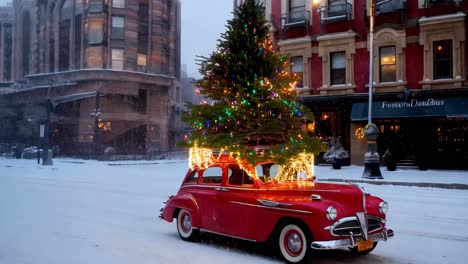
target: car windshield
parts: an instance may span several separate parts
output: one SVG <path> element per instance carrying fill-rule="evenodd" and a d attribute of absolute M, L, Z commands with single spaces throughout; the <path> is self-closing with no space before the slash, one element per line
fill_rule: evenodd
<path fill-rule="evenodd" d="M 290 164 L 282 166 L 276 163 L 264 163 L 257 165 L 255 169 L 257 177 L 264 183 L 282 181 L 299 181 L 306 180 L 312 178 L 312 175 L 307 175 L 307 172 L 304 170 L 299 170 Z"/>

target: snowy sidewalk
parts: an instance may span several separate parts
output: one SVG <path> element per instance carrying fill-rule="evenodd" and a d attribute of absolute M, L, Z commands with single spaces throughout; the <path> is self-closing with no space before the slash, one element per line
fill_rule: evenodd
<path fill-rule="evenodd" d="M 382 176 L 385 178 L 376 180 L 362 178 L 362 174 L 364 170 L 363 166 L 358 166 L 354 165 L 348 166 L 344 166 L 339 170 L 335 170 L 330 166 L 324 165 L 315 166 L 315 174 L 318 181 L 352 182 L 353 183 L 365 183 L 381 185 L 391 185 L 408 186 L 429 187 L 451 189 L 457 189 L 468 190 L 468 171 L 458 170 L 431 170 L 423 171 L 416 169 L 398 169 L 395 171 L 387 171 L 386 167 L 381 167 Z"/>
<path fill-rule="evenodd" d="M 421 171 L 417 169 L 398 169 L 395 171 L 389 171 L 383 166 L 381 170 L 384 179 L 378 180 L 362 179 L 363 167 L 354 165 L 348 166 L 344 166 L 338 170 L 334 170 L 331 166 L 325 165 L 317 165 L 315 168 L 316 181 L 352 182 L 353 183 L 365 183 L 383 185 L 417 186 L 420 187 L 431 187 L 449 189 L 457 189 L 468 190 L 468 171 L 458 170 L 433 170 Z M 166 164 L 177 163 L 180 170 L 177 175 L 189 168 L 187 160 L 140 160 L 118 161 L 104 161 L 88 160 L 65 158 L 58 158 L 53 160 L 54 164 L 50 169 L 68 167 L 74 165 L 90 167 L 105 167 L 107 166 L 116 168 L 123 167 L 139 167 L 148 173 L 152 173 L 155 167 L 161 164 Z M 7 159 L 0 156 L 0 176 L 2 170 L 6 167 L 11 167 L 21 170 L 22 169 L 33 174 L 40 173 L 32 168 L 40 168 L 45 169 L 45 166 L 38 165 L 36 160 L 12 159 Z"/>

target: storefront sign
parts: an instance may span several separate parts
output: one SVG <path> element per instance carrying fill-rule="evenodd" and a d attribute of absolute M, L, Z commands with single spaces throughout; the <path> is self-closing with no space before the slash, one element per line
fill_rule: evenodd
<path fill-rule="evenodd" d="M 444 106 L 444 100 L 440 100 L 434 99 L 430 99 L 420 100 L 416 99 L 412 99 L 409 101 L 404 101 L 392 102 L 384 101 L 380 104 L 382 109 L 389 108 L 402 108 L 423 107 L 429 107 Z"/>
<path fill-rule="evenodd" d="M 400 118 L 423 117 L 455 117 L 468 118 L 468 98 L 442 98 L 436 99 L 432 98 L 424 99 L 416 99 L 414 98 L 407 101 L 378 101 L 374 102 L 372 112 L 372 117 L 377 119 L 390 118 Z M 367 120 L 368 112 L 368 104 L 363 102 L 358 103 L 354 103 L 352 107 L 351 116 L 350 115 L 352 121 L 362 121 Z"/>

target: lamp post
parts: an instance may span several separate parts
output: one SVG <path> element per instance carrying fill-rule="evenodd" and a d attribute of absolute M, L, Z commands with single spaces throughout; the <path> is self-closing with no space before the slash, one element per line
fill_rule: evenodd
<path fill-rule="evenodd" d="M 373 89 L 374 67 L 373 59 L 374 45 L 374 23 L 375 7 L 376 5 L 375 0 L 370 0 L 369 5 L 370 26 L 369 37 L 369 81 L 368 122 L 364 130 L 365 135 L 367 140 L 367 151 L 364 155 L 364 171 L 362 177 L 370 179 L 384 179 L 380 170 L 380 157 L 377 151 L 377 139 L 379 131 L 376 125 L 372 121 L 372 105 Z M 378 1 L 378 5 L 391 1 L 391 0 Z"/>

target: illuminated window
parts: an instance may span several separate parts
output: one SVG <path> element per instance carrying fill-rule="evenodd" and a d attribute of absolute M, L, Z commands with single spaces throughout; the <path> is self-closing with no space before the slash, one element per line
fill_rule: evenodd
<path fill-rule="evenodd" d="M 380 82 L 395 82 L 396 80 L 396 61 L 395 46 L 389 46 L 385 47 L 381 47 L 380 50 L 380 62 L 379 64 Z"/>
<path fill-rule="evenodd" d="M 330 54 L 331 62 L 331 72 L 330 76 L 331 80 L 331 85 L 335 85 L 344 84 L 346 83 L 346 59 L 345 52 L 343 51 L 341 52 L 333 52 Z"/>
<path fill-rule="evenodd" d="M 296 86 L 299 87 L 303 87 L 303 59 L 300 55 L 299 57 L 292 57 L 291 60 L 291 73 L 293 73 L 300 77 Z"/>
<path fill-rule="evenodd" d="M 140 66 L 146 66 L 147 64 L 147 58 L 146 54 L 143 54 L 139 53 L 137 59 L 137 64 Z"/>
<path fill-rule="evenodd" d="M 112 0 L 112 7 L 117 8 L 125 8 L 125 0 Z"/>
<path fill-rule="evenodd" d="M 437 41 L 433 42 L 433 59 L 434 79 L 439 79 L 452 78 L 452 67 L 453 63 L 452 48 L 452 40 L 443 40 L 441 41 Z"/>
<path fill-rule="evenodd" d="M 112 16 L 112 39 L 124 39 L 124 35 L 125 17 L 121 16 Z"/>
<path fill-rule="evenodd" d="M 123 70 L 124 52 L 124 50 L 122 49 L 112 49 L 111 51 L 112 65 L 112 69 L 119 70 Z"/>

